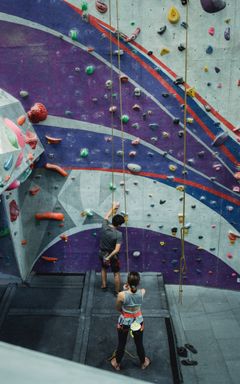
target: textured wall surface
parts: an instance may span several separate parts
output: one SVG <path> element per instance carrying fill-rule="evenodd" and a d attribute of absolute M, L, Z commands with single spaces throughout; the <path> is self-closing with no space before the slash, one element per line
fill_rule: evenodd
<path fill-rule="evenodd" d="M 101 221 L 112 202 L 112 188 L 115 200 L 121 201 L 120 211 L 128 214 L 128 243 L 130 267 L 142 271 L 162 271 L 167 283 L 177 283 L 179 279 L 179 261 L 181 253 L 179 214 L 183 211 L 183 184 L 186 192 L 186 218 L 185 250 L 187 269 L 184 279 L 187 284 L 194 284 L 239 289 L 240 265 L 239 261 L 240 227 L 239 222 L 240 188 L 238 179 L 239 153 L 238 108 L 240 99 L 239 46 L 239 33 L 236 16 L 239 9 L 238 1 L 233 1 L 220 11 L 210 14 L 203 9 L 200 1 L 189 2 L 187 83 L 194 97 L 187 97 L 188 110 L 186 167 L 187 175 L 183 178 L 183 120 L 184 86 L 175 83 L 176 78 L 185 76 L 185 50 L 178 47 L 186 47 L 186 7 L 176 0 L 160 2 L 156 0 L 142 1 L 103 1 L 109 8 L 103 15 L 95 8 L 96 1 L 36 1 L 24 0 L 20 2 L 3 0 L 0 9 L 1 88 L 20 101 L 27 112 L 35 102 L 43 103 L 48 111 L 48 118 L 33 126 L 45 150 L 32 173 L 20 187 L 3 193 L 3 198 L 14 250 L 18 260 L 24 260 L 20 272 L 24 279 L 32 269 L 43 272 L 76 272 L 99 268 L 97 251 Z M 64 213 L 64 221 L 36 220 L 35 213 L 47 212 Z M 10 219 L 9 203 L 13 199 L 20 208 L 20 215 L 13 223 Z M 167 19 L 172 5 L 179 11 L 180 19 L 174 24 Z M 121 254 L 122 268 L 126 269 L 126 243 Z M 46 168 L 46 162 L 60 166 L 60 173 Z M 141 29 L 135 40 L 127 41 L 137 28 Z M 139 166 L 138 172 L 132 172 L 129 163 Z M 3 259 L 8 253 L 8 245 L 3 245 Z M 116 29 L 122 33 L 118 44 Z M 121 115 L 127 115 L 126 121 L 121 124 Z M 117 107 L 115 112 L 108 111 L 112 106 Z M 124 75 L 120 86 L 118 78 Z M 22 97 L 24 91 L 28 93 L 28 97 Z M 137 257 L 133 256 L 135 251 L 141 254 Z"/>

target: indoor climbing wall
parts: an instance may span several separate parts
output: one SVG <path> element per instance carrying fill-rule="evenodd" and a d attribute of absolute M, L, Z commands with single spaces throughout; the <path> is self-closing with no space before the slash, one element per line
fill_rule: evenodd
<path fill-rule="evenodd" d="M 236 16 L 240 7 L 238 1 L 206 0 L 185 1 L 181 0 L 131 0 L 112 1 L 56 0 L 22 1 L 2 0 L 0 6 L 0 45 L 2 54 L 1 87 L 9 96 L 19 100 L 25 110 L 26 122 L 13 120 L 26 136 L 27 124 L 32 125 L 44 149 L 25 181 L 2 193 L 5 209 L 4 222 L 8 222 L 9 231 L 22 278 L 26 278 L 32 269 L 47 273 L 78 272 L 93 269 L 99 270 L 98 253 L 99 231 L 104 213 L 111 207 L 112 197 L 120 203 L 120 212 L 128 217 L 128 241 L 130 269 L 163 272 L 166 283 L 178 283 L 181 252 L 180 230 L 183 222 L 183 202 L 185 194 L 185 253 L 187 269 L 183 277 L 186 284 L 192 284 L 239 289 L 240 277 L 239 246 L 240 242 L 239 207 L 240 178 L 238 108 L 240 97 L 240 70 L 238 64 L 239 34 Z M 184 77 L 187 83 L 186 148 L 186 163 L 184 167 Z M 124 243 L 121 254 L 122 270 L 127 269 Z M 10 204 L 14 200 L 17 217 L 12 222 Z M 8 245 L 3 247 L 1 263 L 8 253 Z M 8 153 L 17 159 L 19 147 Z M 10 138 L 6 136 L 7 145 L 12 145 Z M 6 114 L 1 118 L 14 120 Z M 1 173 L 5 163 L 1 162 Z"/>

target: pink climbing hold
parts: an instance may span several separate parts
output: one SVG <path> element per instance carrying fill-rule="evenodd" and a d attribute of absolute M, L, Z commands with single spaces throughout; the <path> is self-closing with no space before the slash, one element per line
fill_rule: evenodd
<path fill-rule="evenodd" d="M 103 14 L 107 12 L 108 8 L 107 4 L 104 4 L 106 3 L 100 0 L 96 0 L 95 5 L 96 8 L 98 12 L 102 13 Z"/>
<path fill-rule="evenodd" d="M 234 175 L 234 178 L 238 180 L 240 180 L 240 172 L 236 172 Z"/>
<path fill-rule="evenodd" d="M 17 163 L 16 161 L 15 167 L 18 168 L 22 163 L 24 157 L 23 152 L 21 152 L 18 157 L 17 159 Z"/>
<path fill-rule="evenodd" d="M 233 257 L 234 256 L 230 253 L 227 253 L 227 258 L 232 259 Z"/>
<path fill-rule="evenodd" d="M 18 180 L 16 180 L 10 184 L 7 189 L 7 191 L 14 190 L 12 189 L 17 189 L 20 185 L 20 181 Z"/>
<path fill-rule="evenodd" d="M 28 145 L 33 149 L 35 149 L 38 141 L 37 135 L 35 133 L 28 130 L 27 132 L 26 130 L 25 140 Z"/>
<path fill-rule="evenodd" d="M 4 121 L 5 125 L 16 135 L 18 142 L 19 146 L 22 148 L 24 148 L 25 144 L 24 135 L 22 133 L 21 129 L 11 120 L 7 118 L 5 118 Z"/>
<path fill-rule="evenodd" d="M 215 28 L 214 27 L 210 27 L 208 30 L 209 35 L 214 36 L 215 32 Z"/>
<path fill-rule="evenodd" d="M 123 41 L 127 42 L 130 42 L 135 40 L 141 31 L 141 30 L 138 26 L 135 31 L 130 35 L 131 36 L 127 38 Z"/>
<path fill-rule="evenodd" d="M 46 119 L 48 114 L 48 112 L 45 106 L 41 103 L 35 103 L 31 108 L 29 112 L 28 110 L 28 114 L 29 120 L 33 123 L 37 123 Z"/>

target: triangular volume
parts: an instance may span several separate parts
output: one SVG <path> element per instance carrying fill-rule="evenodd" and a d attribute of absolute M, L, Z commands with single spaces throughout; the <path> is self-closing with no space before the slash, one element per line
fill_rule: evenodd
<path fill-rule="evenodd" d="M 209 13 L 214 13 L 218 12 L 222 10 L 226 7 L 226 2 L 222 0 L 201 0 L 201 3 L 203 10 Z"/>
<path fill-rule="evenodd" d="M 86 216 L 86 217 L 82 225 L 95 224 L 97 224 L 102 223 L 103 219 L 103 217 L 92 211 L 92 215 L 91 216 L 87 215 Z"/>

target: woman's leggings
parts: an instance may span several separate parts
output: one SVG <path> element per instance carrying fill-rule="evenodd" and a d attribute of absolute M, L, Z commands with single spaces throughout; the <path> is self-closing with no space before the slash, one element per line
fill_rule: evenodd
<path fill-rule="evenodd" d="M 120 363 L 123 357 L 127 340 L 128 334 L 130 327 L 128 326 L 121 325 L 118 329 L 118 345 L 116 353 L 116 360 L 118 364 Z M 134 341 L 135 343 L 138 356 L 141 363 L 144 363 L 145 359 L 145 351 L 143 345 L 143 326 L 140 330 L 136 331 L 133 332 Z"/>

